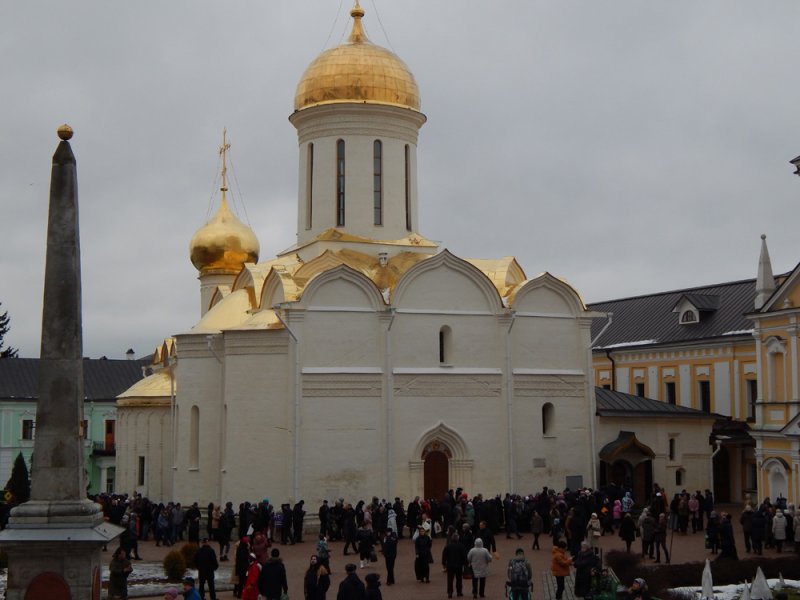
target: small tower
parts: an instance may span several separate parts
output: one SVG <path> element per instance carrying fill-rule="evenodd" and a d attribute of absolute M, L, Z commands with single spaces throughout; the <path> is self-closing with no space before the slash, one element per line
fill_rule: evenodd
<path fill-rule="evenodd" d="M 335 229 L 337 235 L 349 235 L 371 240 L 401 240 L 418 231 L 416 161 L 418 132 L 427 119 L 420 111 L 420 95 L 414 76 L 404 62 L 392 52 L 369 41 L 361 24 L 365 13 L 357 0 L 351 12 L 352 30 L 347 42 L 322 53 L 307 67 L 297 86 L 293 114 L 288 118 L 297 130 L 299 146 L 299 172 L 297 246 L 302 247 L 310 244 L 324 232 Z"/>
<path fill-rule="evenodd" d="M 776 288 L 769 254 L 766 242 L 766 234 L 761 234 L 761 246 L 756 284 L 755 310 L 760 310 L 775 290 Z"/>
<path fill-rule="evenodd" d="M 194 235 L 190 243 L 190 256 L 192 264 L 198 269 L 201 286 L 201 317 L 209 310 L 212 297 L 219 286 L 231 286 L 236 277 L 241 271 L 244 264 L 257 262 L 260 248 L 257 238 L 251 228 L 243 224 L 229 209 L 226 195 L 228 190 L 226 158 L 230 145 L 227 141 L 226 130 L 223 130 L 223 143 L 219 150 L 222 164 L 221 177 L 221 202 L 217 213 L 202 227 Z"/>

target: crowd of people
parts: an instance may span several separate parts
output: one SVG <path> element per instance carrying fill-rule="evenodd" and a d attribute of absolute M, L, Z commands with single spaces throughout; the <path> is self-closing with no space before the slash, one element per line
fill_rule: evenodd
<path fill-rule="evenodd" d="M 368 581 L 359 583 L 358 572 L 383 556 L 387 586 L 395 583 L 394 565 L 399 541 L 411 536 L 414 550 L 414 572 L 418 582 L 429 583 L 431 565 L 435 563 L 432 540 L 443 537 L 441 567 L 446 576 L 448 597 L 463 595 L 463 578 L 471 579 L 473 598 L 485 597 L 490 562 L 497 560 L 495 535 L 521 540 L 523 532 L 532 534 L 531 549 L 541 550 L 540 537 L 549 536 L 552 542 L 551 572 L 556 582 L 556 600 L 563 596 L 565 578 L 575 569 L 575 596 L 586 596 L 603 568 L 598 558 L 599 539 L 606 534 L 618 534 L 629 552 L 636 537 L 641 539 L 641 557 L 670 562 L 668 535 L 704 534 L 707 549 L 721 558 L 737 557 L 731 514 L 715 512 L 712 492 L 680 492 L 668 502 L 665 491 L 655 485 L 648 501 L 642 507 L 629 491 L 612 485 L 601 492 L 588 489 L 558 492 L 545 487 L 541 492 L 525 496 L 510 494 L 486 498 L 479 494 L 471 497 L 461 489 L 451 490 L 440 499 L 412 499 L 407 506 L 403 499 L 360 501 L 354 505 L 341 498 L 330 503 L 325 499 L 318 508 L 319 536 L 304 579 L 305 600 L 325 600 L 331 583 L 331 543 L 342 542 L 342 555 L 358 554 L 358 562 L 348 563 L 336 600 L 362 600 L 371 588 L 373 598 L 380 596 L 380 581 L 371 570 Z M 118 584 L 130 573 L 130 560 L 140 559 L 137 541 L 151 539 L 168 546 L 184 540 L 200 544 L 205 561 L 198 561 L 199 590 L 193 581 L 184 583 L 184 598 L 205 597 L 206 587 L 212 600 L 216 599 L 213 572 L 219 567 L 211 542 L 218 544 L 220 561 L 234 560 L 235 597 L 279 600 L 287 591 L 286 572 L 277 546 L 302 542 L 306 511 L 304 501 L 274 507 L 267 498 L 255 503 L 208 505 L 202 512 L 197 503 L 185 508 L 179 503 L 154 503 L 143 497 L 102 496 L 95 499 L 102 504 L 108 520 L 125 528 L 112 561 L 111 579 Z M 765 547 L 781 552 L 787 541 L 800 553 L 800 519 L 794 519 L 794 506 L 765 501 L 754 508 L 748 501 L 740 518 L 747 552 L 762 553 Z M 530 586 L 532 575 L 522 547 L 507 565 L 506 582 L 512 595 L 520 598 Z M 530 579 L 522 582 L 522 567 L 527 563 Z M 232 552 L 231 539 L 238 540 Z"/>

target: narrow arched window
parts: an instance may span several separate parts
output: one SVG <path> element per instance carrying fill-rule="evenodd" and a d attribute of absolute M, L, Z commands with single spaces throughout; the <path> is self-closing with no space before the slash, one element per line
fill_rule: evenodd
<path fill-rule="evenodd" d="M 448 364 L 451 362 L 452 344 L 452 329 L 448 326 L 443 326 L 439 332 L 439 360 L 440 364 Z"/>
<path fill-rule="evenodd" d="M 313 189 L 314 155 L 314 144 L 309 142 L 308 146 L 306 182 L 306 229 L 312 229 L 313 204 Z"/>
<path fill-rule="evenodd" d="M 374 225 L 383 225 L 382 196 L 382 142 L 379 140 L 375 140 L 373 146 L 373 196 L 374 218 Z"/>
<path fill-rule="evenodd" d="M 336 224 L 341 227 L 345 225 L 345 142 L 341 138 L 337 143 L 336 183 Z"/>
<path fill-rule="evenodd" d="M 189 468 L 199 468 L 199 407 L 195 405 L 191 407 L 190 426 L 190 433 L 189 464 Z"/>
<path fill-rule="evenodd" d="M 554 407 L 552 403 L 545 403 L 542 407 L 542 436 L 552 436 L 554 427 Z"/>
<path fill-rule="evenodd" d="M 405 187 L 405 203 L 406 225 L 407 231 L 412 231 L 411 207 L 410 188 L 410 147 L 407 143 L 405 146 L 405 165 L 404 169 Z"/>
<path fill-rule="evenodd" d="M 668 452 L 669 460 L 670 460 L 674 461 L 676 456 L 676 442 L 675 438 L 669 438 L 669 443 Z"/>

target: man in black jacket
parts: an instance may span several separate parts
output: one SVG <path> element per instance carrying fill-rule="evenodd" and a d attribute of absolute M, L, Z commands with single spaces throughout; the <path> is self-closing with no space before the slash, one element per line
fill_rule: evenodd
<path fill-rule="evenodd" d="M 267 598 L 267 600 L 279 600 L 282 594 L 288 594 L 288 586 L 286 570 L 281 558 L 279 549 L 273 548 L 269 559 L 265 562 L 259 575 L 258 582 L 259 593 Z"/>
<path fill-rule="evenodd" d="M 205 599 L 205 584 L 208 583 L 208 587 L 211 600 L 217 600 L 215 589 L 215 572 L 218 567 L 218 563 L 216 554 L 212 547 L 208 544 L 208 538 L 203 538 L 202 543 L 195 556 L 195 564 L 198 570 L 199 586 L 199 593 L 201 598 Z"/>
<path fill-rule="evenodd" d="M 357 567 L 354 563 L 349 563 L 344 567 L 347 574 L 340 584 L 337 595 L 337 600 L 365 600 L 366 596 L 366 591 L 365 586 L 356 573 Z"/>
<path fill-rule="evenodd" d="M 463 592 L 462 588 L 463 582 L 462 578 L 463 574 L 463 569 L 467 561 L 467 553 L 464 547 L 460 542 L 458 534 L 453 533 L 443 550 L 442 557 L 442 564 L 447 572 L 447 592 L 448 598 L 452 598 L 453 594 L 453 580 L 455 580 L 457 596 L 463 596 Z"/>

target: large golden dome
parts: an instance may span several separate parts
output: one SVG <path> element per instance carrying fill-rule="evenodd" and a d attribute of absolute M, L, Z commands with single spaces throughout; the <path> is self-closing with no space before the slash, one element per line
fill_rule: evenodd
<path fill-rule="evenodd" d="M 325 51 L 311 63 L 304 73 L 297 87 L 294 106 L 295 111 L 318 105 L 351 102 L 388 105 L 420 110 L 419 90 L 413 75 L 403 61 L 393 53 L 370 42 L 364 33 L 361 22 L 364 12 L 357 2 L 351 13 L 353 20 L 353 30 L 347 42 L 335 48 Z"/>
<path fill-rule="evenodd" d="M 258 241 L 253 231 L 245 225 L 231 212 L 223 195 L 219 210 L 209 222 L 198 230 L 194 235 L 190 244 L 190 255 L 193 265 L 203 274 L 213 272 L 217 273 L 238 274 L 246 262 L 257 262 L 260 248 Z"/>

